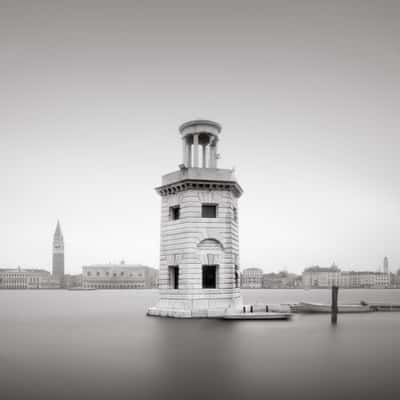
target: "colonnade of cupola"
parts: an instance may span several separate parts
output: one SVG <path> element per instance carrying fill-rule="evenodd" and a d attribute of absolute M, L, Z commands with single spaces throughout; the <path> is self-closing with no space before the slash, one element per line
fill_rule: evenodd
<path fill-rule="evenodd" d="M 219 134 L 221 130 L 221 126 L 213 121 L 201 120 L 196 120 L 184 124 L 179 128 L 182 136 L 183 152 L 183 163 L 186 168 L 217 168 Z"/>

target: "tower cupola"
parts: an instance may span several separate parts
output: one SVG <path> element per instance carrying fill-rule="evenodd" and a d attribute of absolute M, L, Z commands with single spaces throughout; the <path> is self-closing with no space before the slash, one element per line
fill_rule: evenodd
<path fill-rule="evenodd" d="M 217 168 L 217 162 L 218 156 L 217 149 L 219 137 L 222 127 L 218 123 L 208 120 L 194 120 L 182 124 L 179 129 L 182 137 L 183 145 L 183 165 L 187 168 Z"/>

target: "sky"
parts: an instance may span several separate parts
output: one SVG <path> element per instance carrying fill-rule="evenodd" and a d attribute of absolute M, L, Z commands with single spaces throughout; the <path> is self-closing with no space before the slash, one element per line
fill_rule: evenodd
<path fill-rule="evenodd" d="M 160 185 L 161 175 L 176 170 L 181 161 L 181 145 L 178 126 L 185 121 L 199 118 L 215 120 L 223 126 L 219 147 L 221 168 L 233 168 L 244 191 L 239 204 L 241 268 L 259 267 L 269 272 L 285 269 L 299 273 L 309 265 L 329 266 L 334 262 L 344 269 L 382 269 L 383 257 L 388 255 L 391 271 L 400 268 L 400 116 L 400 2 L 396 1 L 169 1 L 8 1 L 0 0 L 0 267 L 33 267 L 51 269 L 52 236 L 59 218 L 65 239 L 66 273 L 80 273 L 82 265 L 122 261 L 158 267 L 159 254 L 160 200 L 154 188 Z"/>

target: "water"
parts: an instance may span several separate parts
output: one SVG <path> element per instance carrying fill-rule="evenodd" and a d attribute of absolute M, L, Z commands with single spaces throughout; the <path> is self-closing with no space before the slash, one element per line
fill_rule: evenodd
<path fill-rule="evenodd" d="M 178 320 L 145 317 L 146 309 L 157 301 L 157 291 L 141 290 L 76 292 L 66 291 L 2 291 L 0 297 L 0 399 L 168 399 L 362 399 L 400 399 L 400 313 L 380 313 L 339 316 L 338 326 L 330 326 L 330 315 L 296 315 L 292 321 L 263 321 Z M 243 290 L 244 301 L 248 303 L 258 301 L 268 303 L 311 301 L 329 301 L 329 290 Z M 400 290 L 339 290 L 340 302 L 357 302 L 361 300 L 400 303 Z"/>

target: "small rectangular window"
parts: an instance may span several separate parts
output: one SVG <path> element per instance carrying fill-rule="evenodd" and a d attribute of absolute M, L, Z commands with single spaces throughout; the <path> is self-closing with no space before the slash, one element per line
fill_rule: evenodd
<path fill-rule="evenodd" d="M 203 288 L 212 289 L 217 287 L 217 266 L 215 265 L 203 265 L 202 268 L 202 286 Z"/>
<path fill-rule="evenodd" d="M 169 287 L 172 289 L 179 289 L 179 266 L 169 266 Z"/>
<path fill-rule="evenodd" d="M 238 219 L 237 211 L 237 209 L 235 206 L 233 209 L 233 218 L 236 223 Z"/>
<path fill-rule="evenodd" d="M 213 204 L 202 204 L 202 218 L 216 218 L 217 214 L 217 205 Z"/>
<path fill-rule="evenodd" d="M 237 265 L 235 265 L 235 288 L 239 288 L 240 283 L 240 279 L 239 266 Z"/>
<path fill-rule="evenodd" d="M 173 220 L 178 220 L 180 217 L 180 206 L 172 206 L 174 207 L 170 207 L 170 213 L 169 211 L 170 219 Z"/>

